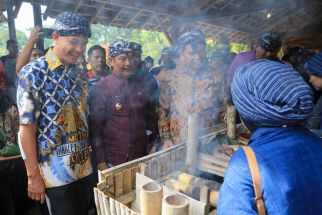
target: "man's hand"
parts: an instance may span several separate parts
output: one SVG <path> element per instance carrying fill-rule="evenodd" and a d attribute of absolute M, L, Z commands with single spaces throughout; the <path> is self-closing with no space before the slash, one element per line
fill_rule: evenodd
<path fill-rule="evenodd" d="M 171 140 L 167 139 L 169 140 L 164 140 L 163 142 L 162 149 L 166 149 L 172 146 L 173 146 L 173 144 L 172 140 Z"/>
<path fill-rule="evenodd" d="M 35 26 L 31 32 L 29 40 L 31 43 L 35 44 L 36 42 L 43 33 L 41 29 L 41 27 L 37 26 L 36 27 Z"/>
<path fill-rule="evenodd" d="M 45 188 L 43 179 L 39 172 L 37 174 L 30 176 L 28 176 L 28 197 L 34 200 L 39 201 L 43 204 L 45 200 Z"/>
<path fill-rule="evenodd" d="M 99 163 L 98 166 L 98 170 L 102 171 L 108 169 L 108 166 L 106 162 L 101 162 L 103 163 Z"/>

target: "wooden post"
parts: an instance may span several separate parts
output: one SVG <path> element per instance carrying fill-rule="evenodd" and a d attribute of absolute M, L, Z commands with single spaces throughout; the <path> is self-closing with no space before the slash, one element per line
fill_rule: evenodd
<path fill-rule="evenodd" d="M 32 4 L 33 6 L 34 21 L 34 25 L 36 26 L 40 26 L 42 29 L 42 23 L 41 12 L 41 8 L 39 4 Z M 43 53 L 44 49 L 44 40 L 41 36 L 36 42 L 36 47 L 42 51 Z"/>
<path fill-rule="evenodd" d="M 199 145 L 198 136 L 199 119 L 198 115 L 193 115 L 188 117 L 188 134 L 187 147 L 186 162 L 186 166 L 189 173 L 193 175 L 196 174 L 197 168 L 198 148 Z"/>
<path fill-rule="evenodd" d="M 10 1 L 12 0 L 8 1 L 7 8 L 8 22 L 9 34 L 9 38 L 15 40 L 16 40 L 16 31 L 14 18 L 13 7 L 13 2 L 15 1 Z"/>
<path fill-rule="evenodd" d="M 228 106 L 227 109 L 227 136 L 230 138 L 236 139 L 236 110 L 235 106 Z"/>

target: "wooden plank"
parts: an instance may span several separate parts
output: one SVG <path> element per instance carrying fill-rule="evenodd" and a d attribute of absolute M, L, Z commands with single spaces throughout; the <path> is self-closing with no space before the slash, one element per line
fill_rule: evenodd
<path fill-rule="evenodd" d="M 176 171 L 176 153 L 177 152 L 173 151 L 171 152 L 170 153 L 170 161 L 171 165 L 170 163 L 171 167 L 170 165 L 171 171 L 172 172 Z"/>
<path fill-rule="evenodd" d="M 96 208 L 96 210 L 98 215 L 101 215 L 100 205 L 98 197 L 98 191 L 100 191 L 96 188 L 94 188 L 94 197 Z"/>
<path fill-rule="evenodd" d="M 157 159 L 155 158 L 154 157 L 151 161 L 151 177 L 152 179 L 156 179 L 157 171 Z"/>
<path fill-rule="evenodd" d="M 120 207 L 121 215 L 126 215 L 126 206 L 121 204 L 120 203 Z"/>
<path fill-rule="evenodd" d="M 149 161 L 146 162 L 147 168 L 147 175 L 145 176 L 150 177 L 151 177 L 151 170 L 152 172 L 151 167 L 151 162 Z"/>
<path fill-rule="evenodd" d="M 126 215 L 131 215 L 131 209 L 127 208 L 126 213 Z"/>
<path fill-rule="evenodd" d="M 131 172 L 132 182 L 132 189 L 135 189 L 136 179 L 136 173 L 139 172 L 139 166 L 135 166 L 131 168 Z"/>
<path fill-rule="evenodd" d="M 211 156 L 206 154 L 200 153 L 199 154 L 199 158 L 200 162 L 208 163 L 211 164 L 215 164 L 224 168 L 227 168 L 229 163 L 229 161 L 225 160 L 218 159 L 217 157 Z"/>
<path fill-rule="evenodd" d="M 111 215 L 116 215 L 116 210 L 115 203 L 114 199 L 110 198 L 109 201 L 110 199 L 110 205 Z"/>
<path fill-rule="evenodd" d="M 180 170 L 181 168 L 180 169 L 181 163 L 180 165 L 181 160 L 180 155 L 180 150 L 179 149 L 175 151 L 175 155 L 176 153 L 175 157 L 176 161 L 175 159 L 175 168 L 176 170 Z"/>
<path fill-rule="evenodd" d="M 116 200 L 125 205 L 130 203 L 135 200 L 136 194 L 135 196 L 135 192 L 134 190 L 130 192 L 120 196 L 116 198 Z"/>
<path fill-rule="evenodd" d="M 147 176 L 148 168 L 146 164 L 145 163 L 141 163 L 140 165 L 139 163 L 140 169 L 140 174 L 142 174 L 146 176 Z"/>
<path fill-rule="evenodd" d="M 100 191 L 98 191 L 98 197 L 100 208 L 100 214 L 105 215 L 104 200 L 104 193 Z"/>
<path fill-rule="evenodd" d="M 167 175 L 171 173 L 172 172 L 171 165 L 171 153 L 168 153 L 167 158 L 167 162 L 166 166 L 167 170 Z"/>
<path fill-rule="evenodd" d="M 209 213 L 210 205 L 210 190 L 207 186 L 203 186 L 200 191 L 200 201 L 204 203 L 206 206 L 204 213 L 205 215 L 208 211 Z"/>
<path fill-rule="evenodd" d="M 110 197 L 114 197 L 115 191 L 114 178 L 113 174 L 107 174 L 109 175 L 105 175 L 106 186 L 107 188 L 105 194 L 109 196 Z"/>
<path fill-rule="evenodd" d="M 115 197 L 117 197 L 123 194 L 123 173 L 119 173 L 115 174 L 114 179 L 115 177 Z"/>
<path fill-rule="evenodd" d="M 185 145 L 183 144 L 179 144 L 181 145 L 176 145 L 164 150 L 162 150 L 153 154 L 137 159 L 134 160 L 111 168 L 105 169 L 107 170 L 102 171 L 103 174 L 107 174 L 111 173 L 115 174 L 116 172 L 120 172 L 131 167 L 137 166 L 139 163 L 143 163 L 154 158 L 158 157 L 163 154 L 167 152 L 173 151 L 178 149 L 180 147 Z"/>
<path fill-rule="evenodd" d="M 97 184 L 97 188 L 102 191 L 106 189 L 106 182 L 104 181 L 102 181 Z"/>
<path fill-rule="evenodd" d="M 104 196 L 104 200 L 103 198 L 104 202 L 105 215 L 111 215 L 110 210 L 110 206 L 108 198 L 109 199 L 107 196 Z"/>
<path fill-rule="evenodd" d="M 157 159 L 156 160 L 156 173 L 155 180 L 157 180 L 161 177 L 161 173 L 162 159 L 161 161 L 162 155 Z"/>
<path fill-rule="evenodd" d="M 167 156 L 166 155 L 162 155 L 159 160 L 160 162 L 160 176 L 157 178 L 160 178 L 166 175 L 166 160 Z"/>
<path fill-rule="evenodd" d="M 120 204 L 119 202 L 115 201 L 115 205 L 116 215 L 121 215 Z"/>
<path fill-rule="evenodd" d="M 219 169 L 214 166 L 207 164 L 199 163 L 198 168 L 199 169 L 206 172 L 211 173 L 212 173 L 219 176 L 224 177 L 224 171 L 221 169 Z"/>
<path fill-rule="evenodd" d="M 123 171 L 123 194 L 125 194 L 131 192 L 132 188 L 132 178 L 131 169 L 127 169 Z"/>

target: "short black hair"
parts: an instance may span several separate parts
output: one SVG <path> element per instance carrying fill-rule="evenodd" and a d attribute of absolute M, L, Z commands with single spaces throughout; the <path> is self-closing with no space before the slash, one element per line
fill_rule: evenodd
<path fill-rule="evenodd" d="M 143 60 L 146 62 L 154 63 L 154 59 L 150 56 L 148 56 Z"/>
<path fill-rule="evenodd" d="M 106 52 L 104 48 L 102 46 L 98 45 L 93 45 L 93 46 L 89 48 L 88 52 L 87 53 L 89 58 L 91 56 L 94 50 L 99 50 L 104 54 L 102 55 L 106 56 Z"/>
<path fill-rule="evenodd" d="M 12 44 L 17 44 L 17 41 L 13 39 L 9 39 L 8 41 L 7 39 L 6 45 L 7 47 Z"/>

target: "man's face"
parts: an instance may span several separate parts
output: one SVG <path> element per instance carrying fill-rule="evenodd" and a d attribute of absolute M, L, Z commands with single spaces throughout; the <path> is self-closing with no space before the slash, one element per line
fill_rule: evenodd
<path fill-rule="evenodd" d="M 76 67 L 80 69 L 81 70 L 85 70 L 85 59 L 83 55 L 79 57 L 76 63 Z"/>
<path fill-rule="evenodd" d="M 121 53 L 115 57 L 110 59 L 111 66 L 113 67 L 113 72 L 119 77 L 127 78 L 133 74 L 134 72 L 135 60 L 133 56 L 131 54 L 127 53 Z"/>
<path fill-rule="evenodd" d="M 186 63 L 189 67 L 190 68 L 194 70 L 200 69 L 203 65 L 205 61 L 206 57 L 206 53 L 205 46 L 201 44 L 198 44 L 194 47 L 191 46 L 191 44 L 188 44 L 183 51 L 180 56 L 180 61 Z"/>
<path fill-rule="evenodd" d="M 10 56 L 17 56 L 19 51 L 18 46 L 18 44 L 16 43 L 10 43 L 7 48 Z"/>
<path fill-rule="evenodd" d="M 316 75 L 311 75 L 309 80 L 310 82 L 317 91 L 322 91 L 322 77 L 314 76 Z"/>
<path fill-rule="evenodd" d="M 92 70 L 93 70 L 98 73 L 104 70 L 106 66 L 106 59 L 104 53 L 103 54 L 101 50 L 95 49 L 97 50 L 93 50 L 93 51 L 89 57 L 88 60 L 88 62 L 91 66 Z"/>
<path fill-rule="evenodd" d="M 86 49 L 87 41 L 88 43 L 88 38 L 84 36 L 59 36 L 55 31 L 53 34 L 53 38 L 55 43 L 54 48 L 55 53 L 62 62 L 64 64 L 70 65 L 71 64 L 76 64 L 77 61 L 80 56 L 82 56 Z"/>
<path fill-rule="evenodd" d="M 42 56 L 42 52 L 41 54 L 40 50 L 37 49 L 33 49 L 31 54 L 30 61 L 30 62 L 35 60 L 41 57 Z"/>

